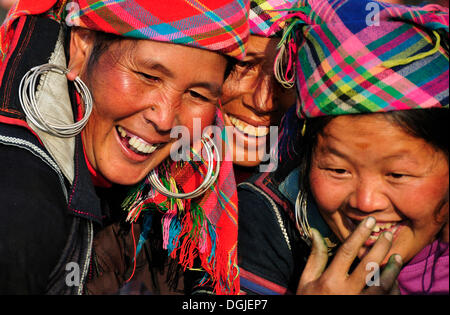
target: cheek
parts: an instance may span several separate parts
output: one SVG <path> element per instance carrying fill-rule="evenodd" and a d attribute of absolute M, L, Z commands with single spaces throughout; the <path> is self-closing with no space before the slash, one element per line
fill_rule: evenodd
<path fill-rule="evenodd" d="M 142 104 L 145 99 L 146 91 L 145 86 L 131 73 L 115 61 L 107 57 L 102 57 L 94 69 L 88 76 L 89 88 L 92 94 L 97 112 L 106 119 L 118 119 L 132 115 L 135 112 L 142 110 L 143 104 Z M 113 63 L 109 65 L 108 61 Z"/>
<path fill-rule="evenodd" d="M 336 182 L 331 182 L 321 170 L 312 168 L 310 175 L 310 188 L 319 211 L 325 221 L 334 233 L 341 241 L 347 238 L 350 232 L 343 222 L 342 212 L 339 210 L 345 202 L 348 193 L 347 193 L 344 185 L 336 185 Z"/>
<path fill-rule="evenodd" d="M 416 227 L 422 227 L 427 226 L 430 222 L 441 221 L 443 217 L 448 217 L 448 201 L 449 197 L 448 192 L 448 176 L 438 176 L 440 177 L 430 178 L 423 182 L 416 185 L 411 185 L 400 191 L 396 192 L 395 202 L 397 207 L 402 211 L 403 215 L 410 219 Z"/>
<path fill-rule="evenodd" d="M 224 84 L 222 90 L 222 102 L 225 104 L 238 97 L 242 94 L 241 92 L 241 88 L 237 79 L 234 75 L 231 75 Z"/>
<path fill-rule="evenodd" d="M 320 169 L 312 167 L 309 178 L 311 191 L 319 209 L 326 214 L 330 215 L 336 212 L 339 208 L 345 199 L 345 194 L 342 185 L 336 185 L 336 183 L 332 183 Z"/>
<path fill-rule="evenodd" d="M 223 90 L 222 99 L 224 104 L 240 98 L 246 94 L 254 94 L 256 85 L 255 82 L 256 79 L 255 76 L 256 75 L 248 74 L 244 76 L 240 74 L 231 74 L 229 78 L 225 82 L 223 86 Z"/>
<path fill-rule="evenodd" d="M 190 106 L 187 104 L 183 109 L 179 115 L 178 124 L 187 128 L 191 136 L 196 137 L 199 131 L 202 135 L 206 127 L 213 126 L 217 108 L 215 105 Z"/>

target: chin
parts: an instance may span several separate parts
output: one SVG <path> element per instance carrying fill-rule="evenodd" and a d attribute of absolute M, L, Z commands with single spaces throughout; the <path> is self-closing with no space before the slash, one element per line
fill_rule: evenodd
<path fill-rule="evenodd" d="M 257 166 L 262 162 L 258 160 L 259 161 L 238 161 L 234 160 L 233 163 L 233 164 L 238 166 L 252 168 Z"/>
<path fill-rule="evenodd" d="M 144 172 L 140 170 L 138 171 L 134 171 L 128 168 L 121 171 L 115 170 L 110 170 L 110 172 L 102 172 L 102 174 L 109 182 L 120 185 L 129 186 L 134 185 L 142 181 L 148 172 Z"/>
<path fill-rule="evenodd" d="M 126 175 L 128 176 L 116 176 L 107 178 L 109 181 L 115 184 L 127 186 L 131 186 L 136 184 L 140 182 L 145 176 L 132 176 Z"/>
<path fill-rule="evenodd" d="M 255 167 L 261 164 L 262 160 L 259 158 L 263 155 L 259 153 L 261 152 L 254 152 L 241 147 L 242 146 L 235 146 L 233 150 L 233 164 L 238 166 L 252 168 L 250 167 Z"/>

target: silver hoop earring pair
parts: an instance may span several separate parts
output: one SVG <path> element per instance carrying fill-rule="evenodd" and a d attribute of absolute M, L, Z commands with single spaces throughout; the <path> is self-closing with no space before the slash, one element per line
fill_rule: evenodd
<path fill-rule="evenodd" d="M 67 138 L 73 137 L 80 133 L 87 123 L 93 108 L 93 101 L 91 93 L 85 83 L 78 77 L 74 81 L 75 87 L 82 98 L 85 106 L 84 115 L 82 119 L 72 124 L 60 124 L 53 122 L 51 122 L 44 118 L 38 107 L 35 95 L 39 77 L 46 72 L 52 72 L 65 75 L 69 72 L 69 70 L 61 66 L 53 64 L 45 64 L 33 68 L 26 73 L 22 79 L 19 86 L 19 100 L 26 116 L 36 127 L 43 131 L 58 137 Z"/>
<path fill-rule="evenodd" d="M 311 228 L 307 216 L 307 200 L 308 196 L 307 192 L 301 189 L 298 194 L 295 205 L 295 215 L 297 227 L 299 231 L 301 238 L 306 242 L 308 246 L 312 246 L 312 237 Z M 329 256 L 332 256 L 334 251 L 337 247 L 338 241 L 335 236 L 331 235 L 323 238 L 327 246 L 327 251 Z"/>
<path fill-rule="evenodd" d="M 295 216 L 297 227 L 303 240 L 310 246 L 312 242 L 312 235 L 310 229 L 311 229 L 307 218 L 307 194 L 304 190 L 300 190 L 297 196 L 295 206 Z"/>
<path fill-rule="evenodd" d="M 204 135 L 201 140 L 202 143 L 206 151 L 208 167 L 207 172 L 203 181 L 194 191 L 186 193 L 181 193 L 173 192 L 165 188 L 159 179 L 158 172 L 156 169 L 153 169 L 148 176 L 148 179 L 151 185 L 160 193 L 167 197 L 179 199 L 192 199 L 198 197 L 203 194 L 213 185 L 217 178 L 219 174 L 220 170 L 220 157 L 219 152 L 216 145 L 209 135 Z M 214 160 L 218 161 L 214 170 Z"/>

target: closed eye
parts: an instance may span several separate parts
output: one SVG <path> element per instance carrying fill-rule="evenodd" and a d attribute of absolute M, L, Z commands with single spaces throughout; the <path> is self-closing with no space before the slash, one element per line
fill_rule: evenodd
<path fill-rule="evenodd" d="M 346 179 L 350 178 L 352 174 L 347 170 L 346 169 L 334 168 L 324 168 L 327 173 L 331 176 L 338 179 Z"/>
<path fill-rule="evenodd" d="M 195 91 L 191 90 L 188 91 L 190 96 L 196 99 L 198 99 L 205 102 L 210 102 L 211 100 L 207 97 L 206 97 L 203 95 Z"/>
<path fill-rule="evenodd" d="M 247 70 L 251 70 L 255 68 L 257 64 L 258 63 L 253 62 L 243 61 L 239 62 L 237 64 L 238 67 L 243 68 Z"/>
<path fill-rule="evenodd" d="M 326 170 L 333 172 L 337 174 L 342 175 L 347 173 L 347 170 L 343 169 L 334 169 L 330 168 Z"/>
<path fill-rule="evenodd" d="M 148 73 L 139 72 L 138 74 L 148 81 L 157 82 L 160 80 L 158 77 L 147 74 Z"/>
<path fill-rule="evenodd" d="M 405 178 L 410 176 L 406 174 L 396 173 L 390 173 L 386 175 L 388 175 L 388 176 L 393 178 L 396 179 L 400 179 Z"/>

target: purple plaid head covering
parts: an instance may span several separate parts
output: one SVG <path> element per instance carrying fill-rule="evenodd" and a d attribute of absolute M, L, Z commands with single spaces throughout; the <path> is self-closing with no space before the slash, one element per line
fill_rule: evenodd
<path fill-rule="evenodd" d="M 438 107 L 449 107 L 449 77 L 448 42 L 449 20 L 448 9 L 435 5 L 416 7 L 390 4 L 367 0 L 336 0 L 332 1 L 316 0 L 303 0 L 290 20 L 290 31 L 282 40 L 291 45 L 286 51 L 291 58 L 290 78 L 295 80 L 299 94 L 298 115 L 302 117 L 314 117 L 328 115 L 352 114 Z"/>

